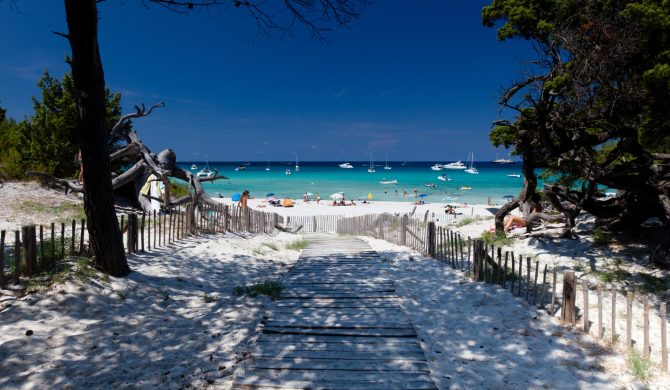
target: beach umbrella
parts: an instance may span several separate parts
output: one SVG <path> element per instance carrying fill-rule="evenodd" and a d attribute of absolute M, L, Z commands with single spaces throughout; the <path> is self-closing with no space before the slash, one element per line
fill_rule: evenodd
<path fill-rule="evenodd" d="M 509 194 L 507 195 L 505 195 L 501 198 L 506 199 L 513 199 L 514 197 L 513 195 Z"/>
<path fill-rule="evenodd" d="M 235 193 L 237 194 L 233 194 L 231 198 L 233 202 L 234 201 L 239 201 L 241 197 L 241 194 L 239 193 Z"/>
<path fill-rule="evenodd" d="M 282 203 L 284 207 L 293 207 L 294 203 L 291 199 L 285 198 Z"/>
<path fill-rule="evenodd" d="M 372 193 L 370 193 L 367 195 L 367 199 L 369 200 L 373 199 L 373 197 Z"/>
<path fill-rule="evenodd" d="M 275 195 L 275 193 L 270 192 L 266 194 L 266 197 L 271 197 Z"/>
<path fill-rule="evenodd" d="M 339 192 L 338 193 L 334 193 L 330 195 L 330 198 L 337 200 L 338 199 L 343 199 L 344 197 L 343 193 Z"/>
<path fill-rule="evenodd" d="M 420 194 L 419 193 L 418 197 L 421 198 L 427 197 L 428 195 L 424 193 Z"/>

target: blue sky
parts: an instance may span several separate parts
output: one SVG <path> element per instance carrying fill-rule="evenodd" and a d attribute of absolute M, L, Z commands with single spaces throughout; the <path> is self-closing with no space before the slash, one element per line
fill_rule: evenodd
<path fill-rule="evenodd" d="M 390 160 L 448 161 L 465 158 L 471 150 L 477 160 L 488 160 L 497 156 L 487 137 L 492 122 L 500 116 L 497 100 L 502 88 L 521 76 L 522 62 L 530 52 L 524 41 L 498 42 L 494 30 L 481 26 L 481 8 L 488 2 L 476 0 L 427 0 L 411 3 L 398 0 L 378 0 L 364 9 L 362 17 L 349 28 L 332 32 L 328 45 L 315 41 L 299 26 L 292 36 L 258 36 L 255 22 L 240 9 L 214 9 L 178 15 L 158 7 L 145 8 L 139 0 L 109 0 L 100 4 L 99 37 L 107 87 L 122 94 L 125 111 L 137 104 L 164 101 L 167 107 L 134 123 L 139 136 L 154 152 L 173 147 L 180 161 L 201 160 L 205 150 L 211 161 L 293 160 L 297 152 L 301 160 L 367 161 L 370 151 L 381 161 L 387 152 Z M 32 112 L 31 97 L 38 94 L 37 81 L 45 69 L 60 77 L 68 69 L 62 60 L 70 52 L 66 41 L 51 31 L 67 31 L 62 1 L 44 0 L 0 1 L 0 104 L 11 117 L 20 119 Z"/>

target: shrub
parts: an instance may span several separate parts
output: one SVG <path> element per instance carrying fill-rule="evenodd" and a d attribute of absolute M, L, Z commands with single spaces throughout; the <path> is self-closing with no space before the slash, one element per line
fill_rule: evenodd
<path fill-rule="evenodd" d="M 492 245 L 496 247 L 500 247 L 512 244 L 513 240 L 512 238 L 508 237 L 503 233 L 499 233 L 495 232 L 486 231 L 481 235 L 481 239 L 489 245 Z"/>
<path fill-rule="evenodd" d="M 593 241 L 594 245 L 601 246 L 607 245 L 609 244 L 613 241 L 613 237 L 611 233 L 605 231 L 599 228 L 595 228 L 593 231 Z"/>
<path fill-rule="evenodd" d="M 306 248 L 309 242 L 305 239 L 300 239 L 286 244 L 286 249 L 299 251 Z"/>
<path fill-rule="evenodd" d="M 279 298 L 283 289 L 283 285 L 279 282 L 267 280 L 261 283 L 256 283 L 250 286 L 241 286 L 235 287 L 234 291 L 234 295 L 239 296 L 243 295 L 247 295 L 253 297 L 260 295 L 265 295 L 269 297 L 274 300 Z"/>
<path fill-rule="evenodd" d="M 641 356 L 637 350 L 631 349 L 628 355 L 627 362 L 630 373 L 640 380 L 644 380 L 648 379 L 650 374 L 651 362 Z"/>

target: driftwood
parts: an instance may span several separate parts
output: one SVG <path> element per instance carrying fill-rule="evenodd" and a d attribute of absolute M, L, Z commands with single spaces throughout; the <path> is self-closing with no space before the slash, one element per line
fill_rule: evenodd
<path fill-rule="evenodd" d="M 203 178 L 176 166 L 176 154 L 170 149 L 165 149 L 157 155 L 151 152 L 139 139 L 135 131 L 130 131 L 126 140 L 126 145 L 110 154 L 110 160 L 114 161 L 123 158 L 135 162 L 129 169 L 117 175 L 113 174 L 112 187 L 115 192 L 125 189 L 124 193 L 128 193 L 128 185 L 134 197 L 130 200 L 134 205 L 148 213 L 152 212 L 152 200 L 157 200 L 161 202 L 161 208 L 166 210 L 185 203 L 192 202 L 198 206 L 203 204 L 219 205 L 205 194 L 202 183 L 229 178 L 218 174 L 218 170 L 214 170 L 214 176 Z M 43 172 L 27 171 L 27 175 L 41 178 L 52 185 L 74 192 L 83 192 L 83 185 L 75 180 L 58 178 Z M 137 107 L 134 113 L 123 116 L 113 127 L 110 131 L 110 135 L 114 135 L 128 120 L 149 115 L 155 108 L 164 107 L 164 103 L 158 103 L 146 110 L 144 106 Z M 151 175 L 156 177 L 164 184 L 163 195 L 161 199 L 152 198 L 149 194 L 143 194 L 142 189 Z M 178 198 L 172 197 L 170 193 L 170 178 L 175 178 L 187 182 L 191 194 Z"/>

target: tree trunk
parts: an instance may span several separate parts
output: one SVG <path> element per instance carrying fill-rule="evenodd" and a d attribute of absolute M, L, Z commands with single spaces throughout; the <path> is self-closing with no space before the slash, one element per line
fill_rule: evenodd
<path fill-rule="evenodd" d="M 110 130 L 106 128 L 105 91 L 104 74 L 98 46 L 97 31 L 98 14 L 95 0 L 65 0 L 65 5 L 68 28 L 68 37 L 72 51 L 72 74 L 77 98 L 79 143 L 82 154 L 84 173 L 84 202 L 91 247 L 96 265 L 104 271 L 114 276 L 126 276 L 130 271 L 125 255 L 120 231 L 115 212 L 112 195 L 111 170 L 107 139 Z"/>

